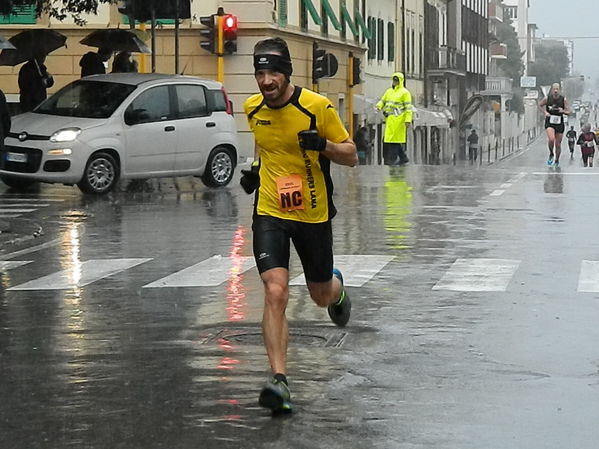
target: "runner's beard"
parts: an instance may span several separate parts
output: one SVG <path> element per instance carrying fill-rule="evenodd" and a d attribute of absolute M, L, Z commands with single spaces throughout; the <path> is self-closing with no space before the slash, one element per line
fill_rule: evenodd
<path fill-rule="evenodd" d="M 272 89 L 265 88 L 261 87 L 260 89 L 263 96 L 267 105 L 271 104 L 275 104 L 286 92 L 290 82 L 286 78 L 280 83 L 276 83 L 276 88 Z"/>

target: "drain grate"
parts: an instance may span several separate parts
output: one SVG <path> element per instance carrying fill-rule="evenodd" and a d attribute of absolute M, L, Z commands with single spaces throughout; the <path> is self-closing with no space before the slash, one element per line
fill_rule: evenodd
<path fill-rule="evenodd" d="M 289 329 L 289 344 L 314 347 L 341 347 L 345 341 L 348 333 L 334 328 L 333 329 L 313 328 Z M 224 340 L 233 344 L 246 345 L 263 345 L 263 341 L 261 328 L 244 327 L 244 328 L 206 329 L 201 342 L 203 344 L 209 344 Z"/>

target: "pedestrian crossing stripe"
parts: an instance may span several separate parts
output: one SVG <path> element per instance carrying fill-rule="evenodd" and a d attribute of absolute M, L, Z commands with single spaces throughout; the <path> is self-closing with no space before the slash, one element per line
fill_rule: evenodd
<path fill-rule="evenodd" d="M 478 292 L 492 292 L 505 291 L 509 283 L 520 263 L 520 260 L 502 259 L 492 259 L 481 258 L 477 259 L 457 259 L 449 269 L 433 288 L 433 290 L 444 290 Z"/>
<path fill-rule="evenodd" d="M 91 283 L 152 260 L 151 258 L 133 258 L 131 259 L 110 259 L 90 260 L 83 262 L 79 265 L 75 264 L 71 269 L 65 270 L 24 283 L 8 289 L 10 291 L 37 290 L 62 290 L 83 287 Z"/>
<path fill-rule="evenodd" d="M 437 291 L 492 292 L 506 291 L 512 278 L 520 265 L 521 260 L 505 259 L 476 258 L 469 259 L 463 258 L 456 260 L 431 289 Z M 75 264 L 72 268 L 41 277 L 7 289 L 9 291 L 40 290 L 63 290 L 82 287 L 152 260 L 151 258 L 124 258 L 91 260 Z M 255 267 L 254 257 L 230 257 L 214 256 L 146 285 L 142 288 L 189 287 L 214 287 Z M 343 273 L 346 286 L 360 288 L 371 280 L 393 260 L 394 256 L 376 255 L 335 255 L 335 264 Z M 582 292 L 599 293 L 599 261 L 582 260 L 581 264 L 577 291 Z M 33 262 L 29 260 L 20 261 L 0 260 L 0 273 L 15 269 Z M 305 286 L 304 274 L 291 278 L 290 286 Z"/>
<path fill-rule="evenodd" d="M 394 256 L 378 255 L 338 255 L 334 257 L 334 265 L 342 272 L 344 279 L 344 285 L 348 287 L 361 287 L 370 280 L 387 265 L 390 261 L 394 259 Z M 303 274 L 293 278 L 290 282 L 290 286 L 305 285 L 305 278 Z"/>
<path fill-rule="evenodd" d="M 215 256 L 146 285 L 142 288 L 181 287 L 202 287 L 217 286 L 226 281 L 233 275 L 239 275 L 247 271 L 255 266 L 254 257 L 223 257 L 219 255 Z"/>
<path fill-rule="evenodd" d="M 590 292 L 594 293 L 599 292 L 599 261 L 595 261 L 583 260 L 581 264 L 581 268 L 579 277 L 578 288 L 578 292 Z"/>
<path fill-rule="evenodd" d="M 1 272 L 7 271 L 30 263 L 33 261 L 0 261 L 0 272 Z"/>
<path fill-rule="evenodd" d="M 25 207 L 47 207 L 50 205 L 46 202 L 39 203 L 25 202 L 13 202 L 7 203 L 0 201 L 0 207 L 4 208 Z"/>
<path fill-rule="evenodd" d="M 25 209 L 21 208 L 22 209 L 10 208 L 0 208 L 0 215 L 3 214 L 24 213 L 28 213 L 33 212 L 38 209 L 33 209 L 29 208 Z"/>

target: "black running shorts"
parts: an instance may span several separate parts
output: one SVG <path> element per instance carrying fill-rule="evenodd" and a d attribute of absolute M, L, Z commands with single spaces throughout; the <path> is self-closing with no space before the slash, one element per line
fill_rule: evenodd
<path fill-rule="evenodd" d="M 554 129 L 556 134 L 563 134 L 565 130 L 565 126 L 563 119 L 561 124 L 553 124 L 549 123 L 549 118 L 547 117 L 545 121 L 545 129 L 549 128 L 550 127 Z"/>
<path fill-rule="evenodd" d="M 328 282 L 332 277 L 333 262 L 332 241 L 332 230 L 331 221 L 320 223 L 307 223 L 254 214 L 252 227 L 253 233 L 253 252 L 259 272 L 262 273 L 270 269 L 280 267 L 289 269 L 290 247 L 291 240 L 301 261 L 306 280 L 313 282 Z"/>

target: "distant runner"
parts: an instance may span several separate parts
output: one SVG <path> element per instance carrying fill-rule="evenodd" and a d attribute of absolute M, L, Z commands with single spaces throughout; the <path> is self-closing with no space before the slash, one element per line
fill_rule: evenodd
<path fill-rule="evenodd" d="M 547 163 L 549 166 L 554 165 L 559 168 L 559 160 L 561 153 L 561 144 L 565 128 L 564 119 L 564 115 L 570 115 L 570 109 L 566 98 L 560 92 L 560 87 L 559 83 L 554 83 L 548 96 L 539 102 L 539 108 L 545 113 L 545 126 L 548 138 L 549 157 Z"/>
<path fill-rule="evenodd" d="M 566 137 L 568 141 L 569 148 L 571 156 L 573 159 L 573 155 L 577 137 L 577 134 L 575 130 L 574 131 L 574 126 L 571 126 L 569 131 L 566 133 Z"/>
<path fill-rule="evenodd" d="M 583 165 L 585 167 L 593 167 L 593 160 L 595 149 L 595 144 L 599 144 L 599 139 L 594 132 L 591 131 L 591 126 L 589 122 L 582 127 L 582 131 L 578 139 L 577 145 L 580 145 L 581 149 Z"/>

